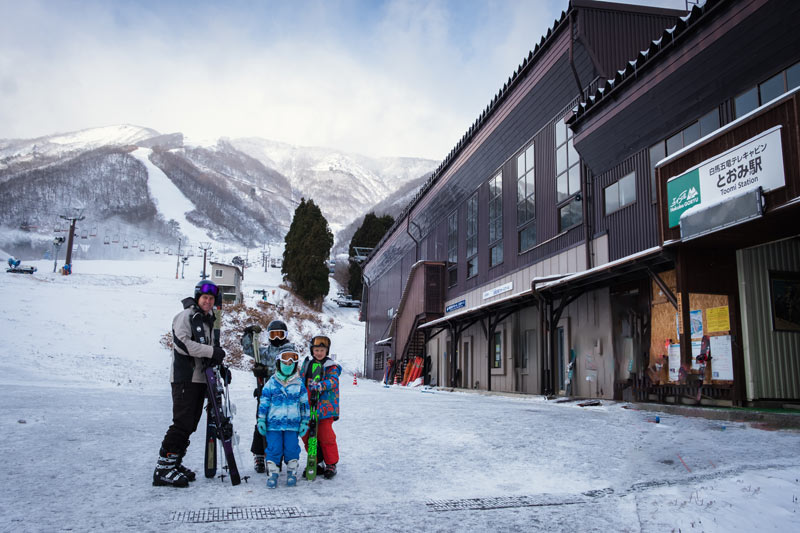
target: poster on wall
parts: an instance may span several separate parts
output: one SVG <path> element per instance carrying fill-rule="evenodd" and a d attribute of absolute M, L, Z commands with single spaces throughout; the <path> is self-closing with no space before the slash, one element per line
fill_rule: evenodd
<path fill-rule="evenodd" d="M 691 339 L 701 339 L 703 336 L 703 329 L 702 310 L 690 310 L 690 323 Z"/>
<path fill-rule="evenodd" d="M 730 330 L 730 325 L 729 310 L 728 306 L 720 306 L 722 307 L 707 308 L 706 313 L 707 317 L 708 333 L 721 332 L 726 332 Z"/>
<path fill-rule="evenodd" d="M 691 310 L 689 314 L 690 318 L 690 333 L 692 339 L 701 339 L 703 336 L 703 331 L 702 310 Z M 681 317 L 680 313 L 676 311 L 676 338 L 680 339 L 680 334 L 682 330 Z"/>
<path fill-rule="evenodd" d="M 728 380 L 732 381 L 734 379 L 733 372 L 731 336 L 728 335 L 710 337 L 711 367 L 713 380 Z"/>
<path fill-rule="evenodd" d="M 785 331 L 800 332 L 800 272 L 787 272 L 769 271 L 770 294 L 772 313 L 773 331 Z"/>
<path fill-rule="evenodd" d="M 669 376 L 669 381 L 675 382 L 679 380 L 679 372 L 681 360 L 680 351 L 680 344 L 670 344 L 668 352 Z"/>

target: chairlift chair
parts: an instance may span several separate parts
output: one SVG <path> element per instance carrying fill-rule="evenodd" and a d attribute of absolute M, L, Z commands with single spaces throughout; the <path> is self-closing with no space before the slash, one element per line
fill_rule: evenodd
<path fill-rule="evenodd" d="M 160 254 L 160 247 L 156 246 L 158 247 L 155 247 L 155 254 L 158 255 Z"/>
<path fill-rule="evenodd" d="M 139 249 L 140 252 L 145 252 L 145 246 L 144 244 L 140 244 Z"/>
<path fill-rule="evenodd" d="M 90 237 L 96 237 L 97 235 L 97 226 L 93 226 L 90 231 L 89 234 Z"/>
<path fill-rule="evenodd" d="M 115 243 L 119 243 L 120 238 L 119 234 L 115 234 L 112 239 L 112 242 Z"/>
<path fill-rule="evenodd" d="M 83 230 L 80 235 L 80 238 L 83 239 L 88 239 L 88 230 Z"/>
<path fill-rule="evenodd" d="M 151 252 L 155 251 L 155 247 L 154 243 L 151 243 L 149 247 L 149 251 L 151 251 Z"/>
<path fill-rule="evenodd" d="M 104 238 L 104 242 L 103 240 L 104 245 L 109 245 L 110 243 L 110 239 L 109 235 L 105 235 Z"/>
<path fill-rule="evenodd" d="M 129 248 L 128 243 L 128 242 L 129 241 L 125 240 L 124 239 L 122 247 L 125 249 L 127 249 Z"/>
<path fill-rule="evenodd" d="M 166 254 L 171 256 L 172 254 L 171 248 L 167 248 Z"/>

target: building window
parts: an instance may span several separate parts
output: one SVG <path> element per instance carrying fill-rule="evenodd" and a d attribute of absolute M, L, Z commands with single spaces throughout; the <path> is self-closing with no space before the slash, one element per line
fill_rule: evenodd
<path fill-rule="evenodd" d="M 217 278 L 222 278 L 223 276 L 223 270 L 221 269 L 215 269 L 214 272 L 214 277 Z"/>
<path fill-rule="evenodd" d="M 518 238 L 519 252 L 523 252 L 533 247 L 536 242 L 535 211 L 535 176 L 534 147 L 532 143 L 521 153 L 517 157 L 517 214 Z"/>
<path fill-rule="evenodd" d="M 494 334 L 493 343 L 493 356 L 492 367 L 497 369 L 502 368 L 502 332 L 497 330 Z"/>
<path fill-rule="evenodd" d="M 580 159 L 573 145 L 572 132 L 563 121 L 555 121 L 556 170 L 556 203 L 559 213 L 559 231 L 563 231 L 582 222 L 582 208 L 580 204 L 581 199 L 579 194 L 581 189 L 580 170 Z"/>
<path fill-rule="evenodd" d="M 655 203 L 657 199 L 657 192 L 655 167 L 659 161 L 683 148 L 714 131 L 720 127 L 720 121 L 719 110 L 716 108 L 709 112 L 666 139 L 661 141 L 650 147 L 649 152 L 651 176 L 651 202 Z"/>
<path fill-rule="evenodd" d="M 756 86 L 745 91 L 734 98 L 734 108 L 735 118 L 739 118 L 760 106 L 799 86 L 800 86 L 800 63 L 797 63 L 792 66 L 780 72 Z"/>
<path fill-rule="evenodd" d="M 605 214 L 607 215 L 636 202 L 636 195 L 635 172 L 632 172 L 610 185 L 604 189 L 605 207 Z"/>
<path fill-rule="evenodd" d="M 503 220 L 502 197 L 502 171 L 489 181 L 489 200 L 488 204 L 489 222 L 489 268 L 495 266 L 503 261 Z"/>
<path fill-rule="evenodd" d="M 447 234 L 448 252 L 448 287 L 456 286 L 458 275 L 457 261 L 458 259 L 458 228 L 457 211 L 451 214 L 448 218 Z"/>
<path fill-rule="evenodd" d="M 467 277 L 468 279 L 478 274 L 478 255 L 477 257 L 478 248 L 477 244 L 478 240 L 478 195 L 476 191 L 468 200 L 467 205 L 466 236 L 466 247 Z"/>
<path fill-rule="evenodd" d="M 382 370 L 384 367 L 384 356 L 383 352 L 376 352 L 374 355 L 374 370 Z"/>

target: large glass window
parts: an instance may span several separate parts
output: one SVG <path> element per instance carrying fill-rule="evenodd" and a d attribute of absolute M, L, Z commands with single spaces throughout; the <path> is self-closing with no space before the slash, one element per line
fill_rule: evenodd
<path fill-rule="evenodd" d="M 579 193 L 581 189 L 580 168 L 580 158 L 573 145 L 572 132 L 563 121 L 555 121 L 556 170 L 556 202 L 559 212 L 559 230 L 563 231 L 582 222 L 582 212 Z"/>
<path fill-rule="evenodd" d="M 797 63 L 792 66 L 780 72 L 757 85 L 745 91 L 734 98 L 734 109 L 735 117 L 738 118 L 792 89 L 800 85 L 800 63 Z"/>
<path fill-rule="evenodd" d="M 627 175 L 605 188 L 604 192 L 605 204 L 605 214 L 607 215 L 629 205 L 633 204 L 636 200 L 635 171 Z"/>
<path fill-rule="evenodd" d="M 488 205 L 489 223 L 489 266 L 492 267 L 503 261 L 503 220 L 502 197 L 502 171 L 489 181 L 489 201 Z"/>
<path fill-rule="evenodd" d="M 478 238 L 478 195 L 476 191 L 467 202 L 466 239 L 467 279 L 475 276 L 478 272 L 478 255 L 477 257 L 478 248 L 477 244 Z"/>
<path fill-rule="evenodd" d="M 650 161 L 651 195 L 651 201 L 655 202 L 657 198 L 657 192 L 655 178 L 655 167 L 658 161 L 674 153 L 688 145 L 707 135 L 720 127 L 719 110 L 716 108 L 685 127 L 681 130 L 664 140 L 650 147 L 649 152 Z"/>
<path fill-rule="evenodd" d="M 448 218 L 447 234 L 448 252 L 448 287 L 451 287 L 457 283 L 458 271 L 457 272 L 458 249 L 458 228 L 457 211 L 451 214 Z"/>
<path fill-rule="evenodd" d="M 519 252 L 523 252 L 534 246 L 536 241 L 535 202 L 535 177 L 534 144 L 529 144 L 517 157 L 517 219 Z"/>

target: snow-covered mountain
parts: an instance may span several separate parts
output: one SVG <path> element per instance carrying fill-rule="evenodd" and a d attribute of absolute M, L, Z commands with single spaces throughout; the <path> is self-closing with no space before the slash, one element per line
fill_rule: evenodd
<path fill-rule="evenodd" d="M 177 248 L 177 242 L 208 240 L 218 247 L 256 246 L 282 241 L 299 198 L 312 199 L 319 205 L 334 233 L 359 219 L 388 196 L 433 170 L 436 161 L 414 158 L 371 158 L 324 148 L 300 147 L 258 138 L 224 139 L 202 142 L 184 139 L 181 133 L 162 134 L 152 129 L 127 124 L 26 139 L 0 139 L 0 244 L 15 254 L 40 256 L 52 240 L 54 230 L 65 228 L 61 216 L 71 207 L 83 207 L 81 229 L 89 234 L 80 242 L 87 257 L 115 258 L 121 253 L 113 250 L 114 241 L 137 241 L 141 247 Z"/>

